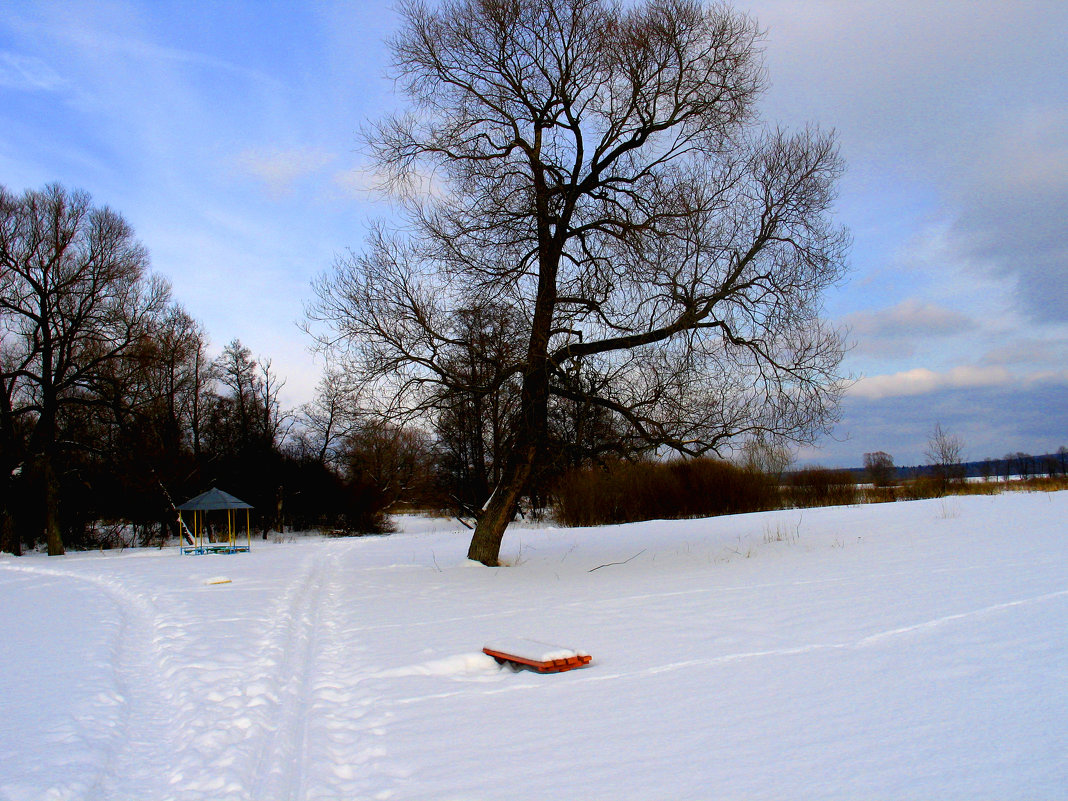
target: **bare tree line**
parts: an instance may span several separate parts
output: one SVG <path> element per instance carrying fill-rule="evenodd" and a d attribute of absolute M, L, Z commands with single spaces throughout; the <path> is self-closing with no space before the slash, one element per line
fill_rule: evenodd
<path fill-rule="evenodd" d="M 51 555 L 99 541 L 93 532 L 99 520 L 126 521 L 159 539 L 173 520 L 169 499 L 187 497 L 218 481 L 256 505 L 264 526 L 282 527 L 281 517 L 335 528 L 350 525 L 374 528 L 374 510 L 412 490 L 413 478 L 397 483 L 396 476 L 427 469 L 422 452 L 417 469 L 386 451 L 407 452 L 400 442 L 412 433 L 352 428 L 341 407 L 352 402 L 333 373 L 335 410 L 312 404 L 292 412 L 281 408 L 278 394 L 284 383 L 268 358 L 257 358 L 236 338 L 212 359 L 207 331 L 171 297 L 167 281 L 150 272 L 147 252 L 124 219 L 109 208 L 94 206 L 88 194 L 54 185 L 17 195 L 0 187 L 0 549 L 14 553 L 43 542 Z M 353 475 L 364 489 L 352 492 Z"/>

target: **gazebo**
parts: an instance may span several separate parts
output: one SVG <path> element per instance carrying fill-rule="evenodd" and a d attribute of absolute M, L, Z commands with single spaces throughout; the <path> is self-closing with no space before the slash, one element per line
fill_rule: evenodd
<path fill-rule="evenodd" d="M 177 506 L 181 525 L 188 531 L 183 513 L 192 512 L 193 517 L 190 543 L 180 542 L 180 550 L 184 554 L 227 553 L 249 552 L 251 543 L 250 516 L 249 511 L 254 507 L 215 487 Z M 206 536 L 207 528 L 207 513 L 226 510 L 227 526 L 227 541 L 212 542 L 210 536 Z M 241 509 L 245 510 L 246 534 L 246 544 L 238 544 L 236 531 L 238 514 Z"/>

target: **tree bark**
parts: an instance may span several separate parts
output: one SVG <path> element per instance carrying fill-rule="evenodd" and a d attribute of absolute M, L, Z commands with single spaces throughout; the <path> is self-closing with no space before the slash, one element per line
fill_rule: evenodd
<path fill-rule="evenodd" d="M 41 474 L 43 498 L 43 528 L 49 556 L 61 555 L 65 554 L 59 523 L 59 498 L 58 483 L 51 454 L 46 452 L 41 458 Z"/>
<path fill-rule="evenodd" d="M 521 394 L 521 412 L 516 435 L 503 472 L 477 523 L 468 552 L 469 558 L 489 566 L 498 566 L 500 546 L 507 526 L 515 516 L 520 499 L 526 489 L 537 458 L 548 432 L 549 366 L 548 348 L 557 296 L 557 278 L 562 252 L 560 242 L 546 224 L 548 213 L 544 211 L 546 192 L 542 172 L 535 166 L 536 186 L 542 212 L 539 222 L 539 279 Z"/>
<path fill-rule="evenodd" d="M 534 317 L 528 356 L 528 367 L 521 390 L 521 411 L 514 443 L 497 484 L 477 523 L 468 553 L 469 558 L 489 566 L 499 566 L 499 550 L 507 525 L 514 519 L 520 499 L 525 491 L 539 453 L 547 435 L 549 386 L 547 347 L 556 292 L 556 263 L 550 263 L 541 275 L 538 305 Z"/>
<path fill-rule="evenodd" d="M 13 496 L 13 473 L 18 466 L 21 458 L 14 431 L 11 396 L 12 389 L 10 384 L 5 381 L 0 386 L 0 459 L 0 552 L 6 552 L 21 557 L 21 536 L 17 533 L 10 504 Z"/>
<path fill-rule="evenodd" d="M 532 472 L 537 449 L 532 445 L 512 450 L 498 485 L 478 519 L 468 551 L 468 558 L 486 565 L 495 567 L 500 565 L 499 556 L 501 544 L 508 524 L 514 519 L 522 493 Z"/>
<path fill-rule="evenodd" d="M 15 556 L 22 556 L 21 543 L 21 538 L 17 535 L 13 521 L 2 500 L 0 502 L 0 552 L 10 553 Z"/>

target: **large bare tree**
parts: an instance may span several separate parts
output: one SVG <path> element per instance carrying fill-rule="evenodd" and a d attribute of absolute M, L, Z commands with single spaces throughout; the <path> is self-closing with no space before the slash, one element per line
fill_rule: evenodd
<path fill-rule="evenodd" d="M 4 414 L 28 430 L 26 449 L 30 469 L 36 472 L 42 489 L 41 521 L 50 554 L 64 553 L 59 529 L 56 460 L 60 444 L 57 437 L 64 410 L 99 402 L 108 392 L 116 361 L 125 358 L 149 332 L 151 321 L 165 309 L 170 291 L 164 282 L 148 274 L 148 254 L 124 219 L 106 207 L 94 207 L 88 194 L 52 185 L 41 191 L 28 191 L 19 197 L 0 186 L 0 342 L 3 354 Z"/>
<path fill-rule="evenodd" d="M 403 225 L 376 228 L 361 251 L 343 258 L 316 284 L 317 298 L 308 315 L 332 325 L 322 342 L 341 347 L 392 411 L 432 412 L 445 390 L 485 395 L 510 382 L 519 386 L 519 409 L 511 419 L 505 464 L 476 525 L 469 556 L 496 565 L 503 534 L 544 451 L 552 397 L 591 403 L 611 413 L 629 438 L 694 456 L 727 448 L 733 438 L 755 436 L 807 442 L 834 419 L 841 391 L 842 337 L 820 320 L 821 294 L 843 276 L 847 235 L 829 219 L 837 179 L 842 166 L 832 135 L 810 128 L 792 133 L 761 125 L 754 107 L 764 84 L 758 25 L 743 13 L 690 0 L 648 0 L 625 4 L 598 0 L 445 0 L 434 7 L 419 0 L 402 1 L 403 28 L 392 44 L 397 76 L 413 107 L 374 125 L 367 135 L 381 172 L 403 201 Z M 466 320 L 478 308 L 504 309 L 522 330 L 521 345 L 479 371 L 462 370 Z"/>

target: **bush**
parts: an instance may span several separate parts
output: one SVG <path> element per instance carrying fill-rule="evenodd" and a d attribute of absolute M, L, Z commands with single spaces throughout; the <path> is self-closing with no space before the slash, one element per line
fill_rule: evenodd
<path fill-rule="evenodd" d="M 897 487 L 893 486 L 874 486 L 865 488 L 858 488 L 860 502 L 865 503 L 880 503 L 895 502 L 898 498 Z"/>
<path fill-rule="evenodd" d="M 584 526 L 631 522 L 653 519 L 671 519 L 712 516 L 766 510 L 778 506 L 778 493 L 774 482 L 766 475 L 712 459 L 694 459 L 659 463 L 646 462 L 613 464 L 605 468 L 576 470 L 567 473 L 556 487 L 556 518 L 562 525 Z"/>
<path fill-rule="evenodd" d="M 834 470 L 817 466 L 803 469 L 791 474 L 787 478 L 784 496 L 789 505 L 800 508 L 846 505 L 858 503 L 860 499 L 853 473 L 846 470 Z"/>
<path fill-rule="evenodd" d="M 1043 478 L 1032 478 L 1020 482 L 1021 488 L 1027 491 L 1039 491 L 1050 492 L 1068 489 L 1068 477 L 1062 475 L 1057 477 L 1052 476 Z"/>
<path fill-rule="evenodd" d="M 946 493 L 946 484 L 939 477 L 929 476 L 922 476 L 904 483 L 901 488 L 901 497 L 905 500 L 920 500 L 938 497 L 943 497 Z"/>
<path fill-rule="evenodd" d="M 387 495 L 376 484 L 365 478 L 357 478 L 349 483 L 347 488 L 346 509 L 339 526 L 335 531 L 339 535 L 358 535 L 391 533 L 393 528 L 386 511 L 389 505 Z"/>
<path fill-rule="evenodd" d="M 987 496 L 998 495 L 1002 493 L 1004 486 L 998 483 L 993 483 L 992 482 L 962 482 L 949 485 L 948 490 L 948 494 L 957 495 L 974 495 Z"/>

